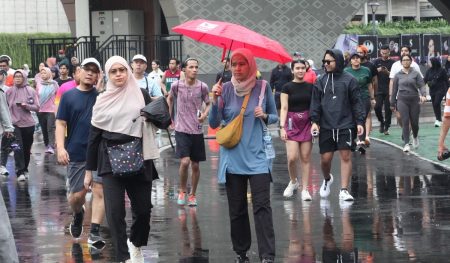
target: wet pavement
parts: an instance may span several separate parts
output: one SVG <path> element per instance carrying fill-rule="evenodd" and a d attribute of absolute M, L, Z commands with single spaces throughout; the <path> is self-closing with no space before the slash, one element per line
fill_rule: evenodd
<path fill-rule="evenodd" d="M 411 155 L 405 155 L 400 150 L 374 140 L 366 155 L 353 154 L 354 162 L 351 193 L 357 200 L 350 206 L 339 202 L 338 193 L 340 184 L 338 154 L 332 168 L 335 178 L 329 201 L 320 200 L 318 191 L 322 180 L 320 172 L 318 148 L 314 145 L 313 162 L 310 183 L 313 202 L 302 202 L 298 193 L 288 200 L 281 196 L 288 182 L 285 146 L 273 133 L 277 154 L 273 169 L 272 203 L 276 240 L 276 262 L 337 262 L 338 258 L 345 262 L 448 262 L 450 253 L 450 176 L 442 168 Z M 198 208 L 181 208 L 175 203 L 178 186 L 178 161 L 169 147 L 165 149 L 156 163 L 161 179 L 154 182 L 152 193 L 153 204 L 151 230 L 148 246 L 143 249 L 146 262 L 233 262 L 235 256 L 231 246 L 226 194 L 223 186 L 217 184 L 216 172 L 218 164 L 218 144 L 209 139 L 206 144 L 208 161 L 201 163 L 201 176 L 198 191 Z M 82 238 L 76 243 L 65 230 L 71 219 L 66 199 L 65 182 L 65 168 L 56 165 L 55 156 L 44 154 L 44 146 L 38 142 L 34 147 L 29 182 L 17 182 L 15 174 L 0 179 L 2 193 L 11 222 L 20 262 L 113 262 L 110 242 L 100 253 L 88 247 L 86 238 L 89 231 L 90 206 L 88 202 Z M 251 262 L 258 262 L 256 237 L 253 231 L 253 243 L 249 252 Z M 107 227 L 103 227 L 101 233 L 105 238 L 110 239 Z M 167 136 L 163 133 L 161 145 L 168 145 Z M 13 157 L 8 162 L 8 170 L 13 171 Z M 127 201 L 127 222 L 130 222 L 129 205 Z"/>

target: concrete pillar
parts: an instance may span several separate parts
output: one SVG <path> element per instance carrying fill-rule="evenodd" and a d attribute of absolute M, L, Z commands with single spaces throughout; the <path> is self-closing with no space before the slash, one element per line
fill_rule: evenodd
<path fill-rule="evenodd" d="M 369 20 L 368 17 L 368 7 L 367 3 L 364 4 L 363 13 L 363 21 L 364 25 L 367 25 Z"/>
<path fill-rule="evenodd" d="M 416 13 L 415 20 L 418 22 L 420 22 L 420 0 L 416 0 Z"/>
<path fill-rule="evenodd" d="M 85 36 L 89 36 L 90 34 L 90 23 L 89 4 L 89 0 L 76 0 L 75 3 L 76 28 L 76 37 Z"/>
<path fill-rule="evenodd" d="M 386 3 L 387 12 L 385 20 L 385 22 L 392 22 L 392 0 L 387 0 Z"/>

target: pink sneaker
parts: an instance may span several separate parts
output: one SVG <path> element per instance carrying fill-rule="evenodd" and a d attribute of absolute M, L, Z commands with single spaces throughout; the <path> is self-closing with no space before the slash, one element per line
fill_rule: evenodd
<path fill-rule="evenodd" d="M 197 206 L 197 200 L 195 195 L 189 195 L 188 200 L 188 205 L 191 206 Z"/>

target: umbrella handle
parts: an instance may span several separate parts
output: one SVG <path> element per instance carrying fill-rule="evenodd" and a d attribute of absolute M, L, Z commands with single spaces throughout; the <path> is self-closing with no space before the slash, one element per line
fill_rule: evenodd
<path fill-rule="evenodd" d="M 230 46 L 228 50 L 227 59 L 227 61 L 230 57 L 231 48 L 233 44 L 233 39 L 230 44 Z M 224 47 L 222 54 L 222 56 L 221 63 L 224 59 L 224 58 L 226 50 L 226 45 L 222 43 L 221 45 L 225 46 Z M 225 62 L 224 67 L 221 75 L 222 77 L 220 78 L 223 78 L 224 73 L 226 68 L 226 64 Z"/>

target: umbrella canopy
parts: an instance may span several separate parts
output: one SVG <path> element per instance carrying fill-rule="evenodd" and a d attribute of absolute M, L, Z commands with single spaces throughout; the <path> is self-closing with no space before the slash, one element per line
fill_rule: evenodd
<path fill-rule="evenodd" d="M 173 31 L 191 38 L 197 41 L 208 44 L 220 47 L 226 50 L 234 50 L 238 48 L 246 48 L 252 51 L 255 56 L 261 58 L 279 62 L 284 64 L 293 60 L 280 43 L 253 31 L 243 26 L 231 23 L 219 21 L 212 21 L 199 19 L 186 22 L 172 28 Z"/>

